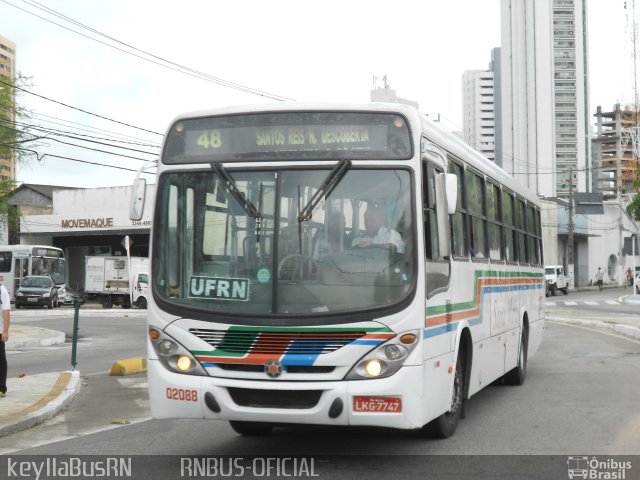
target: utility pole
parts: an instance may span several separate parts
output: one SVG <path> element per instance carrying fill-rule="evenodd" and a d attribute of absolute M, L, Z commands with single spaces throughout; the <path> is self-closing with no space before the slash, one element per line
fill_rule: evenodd
<path fill-rule="evenodd" d="M 574 232 L 573 209 L 573 169 L 574 168 L 570 167 L 569 172 L 569 192 L 568 223 L 568 267 L 569 273 L 571 277 L 569 282 L 575 282 L 573 277 L 574 273 L 574 251 L 573 247 L 574 243 Z"/>

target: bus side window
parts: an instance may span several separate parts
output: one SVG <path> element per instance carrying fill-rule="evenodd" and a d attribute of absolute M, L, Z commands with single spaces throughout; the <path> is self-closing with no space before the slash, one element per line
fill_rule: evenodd
<path fill-rule="evenodd" d="M 508 191 L 502 190 L 502 199 L 503 217 L 505 241 L 505 257 L 508 262 L 513 263 L 517 261 L 515 249 L 516 243 L 516 237 L 513 207 L 513 197 Z"/>
<path fill-rule="evenodd" d="M 459 164 L 451 160 L 449 162 L 449 173 L 455 174 L 457 178 L 458 188 L 457 209 L 455 214 L 451 216 L 451 224 L 452 254 L 454 258 L 468 257 L 467 237 L 467 224 L 466 197 L 464 177 L 464 168 Z"/>
<path fill-rule="evenodd" d="M 504 260 L 503 238 L 501 222 L 501 198 L 499 186 L 489 182 L 487 183 L 486 194 L 488 225 L 489 254 L 492 261 L 499 261 Z"/>
<path fill-rule="evenodd" d="M 487 257 L 486 250 L 486 216 L 484 204 L 485 200 L 485 191 L 484 179 L 480 176 L 473 172 L 468 170 L 467 172 L 466 179 L 468 206 L 467 210 L 470 221 L 470 238 L 471 256 L 475 259 L 483 259 Z"/>

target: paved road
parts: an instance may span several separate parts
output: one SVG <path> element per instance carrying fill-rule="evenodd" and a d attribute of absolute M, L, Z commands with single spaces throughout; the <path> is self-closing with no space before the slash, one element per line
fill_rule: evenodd
<path fill-rule="evenodd" d="M 114 310 L 107 315 L 99 311 L 83 311 L 81 308 L 79 320 L 79 340 L 77 350 L 77 368 L 84 374 L 102 373 L 108 371 L 116 359 L 146 356 L 146 319 L 144 312 L 136 311 L 129 313 Z M 20 310 L 18 314 L 12 315 L 12 325 L 29 325 L 64 332 L 67 340 L 64 344 L 47 348 L 27 349 L 9 352 L 8 360 L 10 377 L 22 373 L 30 375 L 55 371 L 63 371 L 71 368 L 71 339 L 73 335 L 73 310 L 63 308 L 52 313 L 46 310 L 35 309 L 29 310 Z"/>
<path fill-rule="evenodd" d="M 66 415 L 46 424 L 0 440 L 0 452 L 6 453 L 16 447 L 24 454 L 73 454 L 252 455 L 341 455 L 345 453 L 363 455 L 438 455 L 447 454 L 470 455 L 591 455 L 640 454 L 640 403 L 637 398 L 640 381 L 640 346 L 637 342 L 576 327 L 550 323 L 541 351 L 530 360 L 527 381 L 522 387 L 491 386 L 473 397 L 467 404 L 467 416 L 454 437 L 444 441 L 423 440 L 412 433 L 369 428 L 353 429 L 316 427 L 312 428 L 293 427 L 277 429 L 269 438 L 246 438 L 237 436 L 226 423 L 170 420 L 144 420 L 146 416 L 144 378 L 131 379 L 129 385 L 113 382 L 113 378 L 96 375 L 87 377 L 87 385 Z M 111 422 L 116 416 L 133 423 L 117 429 Z M 104 415 L 99 412 L 118 401 L 122 408 Z M 94 416 L 100 425 L 83 423 L 80 419 Z M 361 464 L 352 471 L 352 475 L 363 474 Z M 109 429 L 87 435 L 92 430 Z M 112 398 L 104 394 L 113 390 Z"/>

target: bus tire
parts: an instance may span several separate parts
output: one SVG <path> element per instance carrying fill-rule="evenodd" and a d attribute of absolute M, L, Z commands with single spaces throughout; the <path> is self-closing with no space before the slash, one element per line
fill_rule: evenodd
<path fill-rule="evenodd" d="M 467 370 L 467 353 L 464 344 L 461 343 L 456 364 L 453 393 L 453 397 L 451 403 L 452 408 L 427 424 L 422 429 L 422 434 L 429 438 L 435 438 L 442 439 L 451 437 L 456 431 L 460 418 L 462 417 L 464 405 L 464 398 Z"/>
<path fill-rule="evenodd" d="M 273 425 L 266 423 L 257 422 L 237 421 L 230 421 L 230 425 L 235 432 L 241 435 L 246 436 L 262 436 L 270 434 L 273 429 Z"/>
<path fill-rule="evenodd" d="M 147 301 L 145 297 L 139 297 L 136 303 L 139 309 L 146 309 L 147 307 Z"/>
<path fill-rule="evenodd" d="M 504 385 L 512 385 L 519 386 L 525 383 L 526 375 L 527 360 L 528 348 L 528 330 L 526 324 L 523 324 L 523 329 L 521 338 L 521 342 L 519 350 L 518 363 L 516 367 L 504 375 Z"/>

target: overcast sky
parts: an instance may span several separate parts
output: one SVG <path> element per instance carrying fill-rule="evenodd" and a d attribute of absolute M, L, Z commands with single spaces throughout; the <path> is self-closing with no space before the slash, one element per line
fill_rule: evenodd
<path fill-rule="evenodd" d="M 16 43 L 18 71 L 32 77 L 32 91 L 47 98 L 139 128 L 130 127 L 92 116 L 26 93 L 19 100 L 36 114 L 34 120 L 47 127 L 104 138 L 127 134 L 128 147 L 155 153 L 169 122 L 179 112 L 230 105 L 272 102 L 268 95 L 308 101 L 369 101 L 374 76 L 387 75 L 388 84 L 402 97 L 418 101 L 423 112 L 441 114 L 444 125 L 454 130 L 461 129 L 461 77 L 464 70 L 487 69 L 492 48 L 500 46 L 500 0 L 397 0 L 391 3 L 374 0 L 323 1 L 237 0 L 217 1 L 109 0 L 0 0 L 0 34 Z M 591 112 L 599 105 L 610 109 L 615 102 L 630 103 L 633 98 L 632 42 L 623 0 L 589 0 Z M 17 169 L 19 182 L 93 187 L 130 184 L 135 173 L 47 157 L 39 161 L 35 159 Z M 124 159 L 43 139 L 37 151 L 83 160 L 135 169 L 143 162 L 136 159 Z M 168 60 L 215 78 L 263 92 L 268 96 L 253 95 L 148 62 L 118 49 L 161 63 Z M 151 158 L 148 154 L 121 150 L 123 154 L 138 158 Z M 94 144 L 81 143 L 97 149 L 113 149 Z M 69 143 L 81 144 L 77 139 L 65 139 Z M 118 48 L 98 43 L 88 36 Z"/>

